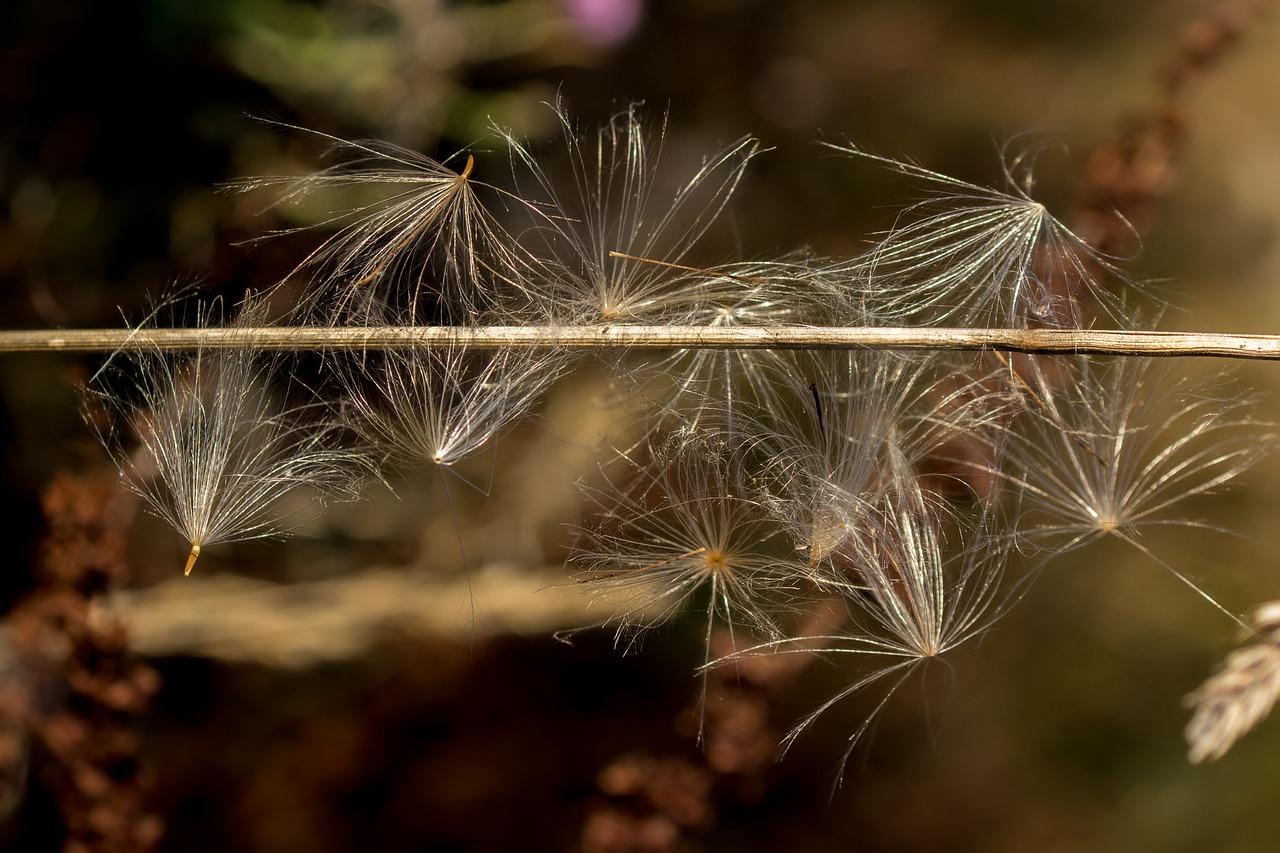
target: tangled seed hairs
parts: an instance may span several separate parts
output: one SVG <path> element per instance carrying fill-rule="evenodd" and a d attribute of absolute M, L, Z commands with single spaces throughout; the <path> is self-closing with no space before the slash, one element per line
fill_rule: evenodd
<path fill-rule="evenodd" d="M 786 404 L 778 393 L 778 377 L 787 371 L 787 357 L 779 351 L 764 349 L 688 349 L 625 361 L 623 375 L 634 381 L 636 397 L 644 401 L 640 413 L 655 420 L 659 426 L 670 428 L 723 430 L 729 436 L 737 431 L 736 423 L 758 411 L 776 410 Z M 837 284 L 825 276 L 819 263 L 808 255 L 800 253 L 776 260 L 737 263 L 704 272 L 709 279 L 727 279 L 729 284 L 708 289 L 707 300 L 687 319 L 690 325 L 711 328 L 817 325 L 832 322 L 841 294 Z"/>
<path fill-rule="evenodd" d="M 861 512 L 897 487 L 899 478 L 915 479 L 923 459 L 949 439 L 985 429 L 990 408 L 984 404 L 990 394 L 978 383 L 941 384 L 938 362 L 928 357 L 857 351 L 797 353 L 791 356 L 787 372 L 776 379 L 789 393 L 791 405 L 763 413 L 743 426 L 747 452 L 757 460 L 756 490 L 760 500 L 791 536 L 796 550 L 806 555 L 817 583 L 840 580 L 840 569 L 832 564 L 844 539 L 856 528 Z"/>

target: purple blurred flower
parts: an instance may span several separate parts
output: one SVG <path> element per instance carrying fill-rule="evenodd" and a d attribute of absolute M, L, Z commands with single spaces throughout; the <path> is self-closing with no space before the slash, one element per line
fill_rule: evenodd
<path fill-rule="evenodd" d="M 625 41 L 638 28 L 642 15 L 643 0 L 563 0 L 565 8 L 575 28 L 583 38 L 598 47 L 610 47 Z"/>

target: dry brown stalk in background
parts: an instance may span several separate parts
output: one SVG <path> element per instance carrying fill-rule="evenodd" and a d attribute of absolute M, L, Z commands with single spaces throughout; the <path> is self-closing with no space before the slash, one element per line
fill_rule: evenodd
<path fill-rule="evenodd" d="M 1128 256 L 1136 249 L 1135 239 L 1146 230 L 1155 203 L 1170 191 L 1176 178 L 1176 159 L 1187 137 L 1186 99 L 1194 88 L 1232 50 L 1269 4 L 1260 0 L 1224 0 L 1185 28 L 1179 48 L 1160 74 L 1159 98 L 1147 109 L 1124 118 L 1114 140 L 1095 149 L 1085 165 L 1083 188 L 1072 230 L 1105 256 Z"/>
<path fill-rule="evenodd" d="M 768 792 L 768 771 L 775 761 L 782 732 L 772 721 L 774 705 L 818 657 L 815 653 L 753 656 L 708 671 L 705 693 L 697 695 L 676 721 L 676 727 L 692 741 L 702 731 L 702 751 L 691 755 L 653 757 L 633 754 L 618 757 L 599 773 L 598 784 L 605 798 L 587 814 L 580 845 L 584 853 L 620 853 L 624 851 L 668 851 L 680 849 L 686 837 L 713 826 L 719 801 L 753 805 Z M 815 606 L 797 632 L 801 636 L 828 632 L 840 620 L 836 598 Z M 722 657 L 736 649 L 732 635 L 721 627 L 713 636 L 713 657 Z"/>
<path fill-rule="evenodd" d="M 126 537 L 136 502 L 122 490 L 114 469 L 85 475 L 59 474 L 45 489 L 41 500 L 48 528 L 37 570 L 38 588 L 15 605 L 7 621 L 14 668 L 22 677 L 7 679 L 0 694 L 0 712 L 30 734 L 31 768 L 54 795 L 66 830 L 63 849 L 69 853 L 135 853 L 154 849 L 164 829 L 158 817 L 149 813 L 144 802 L 148 774 L 139 757 L 141 742 L 136 723 L 160 685 L 157 672 L 134 656 L 129 647 L 127 629 L 120 620 L 90 620 L 90 597 L 123 583 L 129 574 L 125 560 Z"/>
<path fill-rule="evenodd" d="M 1220 668 L 1186 699 L 1188 706 L 1194 708 L 1194 716 L 1185 729 L 1190 761 L 1198 763 L 1220 759 L 1245 734 L 1270 713 L 1280 695 L 1280 600 L 1258 606 L 1250 622 L 1258 640 L 1230 653 Z"/>

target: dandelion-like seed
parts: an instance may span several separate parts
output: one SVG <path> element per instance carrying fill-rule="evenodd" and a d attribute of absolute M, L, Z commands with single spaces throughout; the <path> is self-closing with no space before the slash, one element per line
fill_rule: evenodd
<path fill-rule="evenodd" d="M 651 448 L 652 458 L 642 463 L 630 455 L 618 461 L 628 472 L 622 482 L 609 481 L 605 488 L 589 490 L 598 516 L 584 528 L 571 558 L 579 581 L 591 585 L 616 611 L 607 621 L 618 626 L 618 639 L 631 638 L 683 611 L 696 595 L 707 595 L 706 643 L 709 649 L 713 625 L 719 621 L 731 630 L 745 627 L 757 637 L 779 636 L 776 609 L 780 592 L 795 592 L 794 570 L 772 554 L 767 544 L 775 532 L 758 504 L 733 493 L 732 461 L 705 440 L 683 449 Z"/>
<path fill-rule="evenodd" d="M 458 462 L 482 449 L 525 414 L 559 375 L 565 360 L 555 353 L 535 350 L 470 351 L 461 346 L 438 349 L 416 349 L 361 353 L 342 362 L 342 370 L 349 393 L 352 426 L 369 445 L 382 448 L 387 461 L 400 466 L 452 469 Z"/>
<path fill-rule="evenodd" d="M 1122 301 L 1098 279 L 1103 275 L 1122 278 L 1113 261 L 1092 249 L 1029 195 L 1030 176 L 1017 177 L 1025 157 L 1016 157 L 1005 166 L 1006 192 L 975 185 L 912 164 L 870 154 L 849 146 L 831 146 L 837 151 L 875 162 L 938 189 L 937 196 L 910 207 L 904 215 L 913 219 L 893 229 L 878 246 L 851 264 L 848 271 L 863 290 L 869 311 L 884 320 L 903 324 L 972 323 L 991 325 L 1080 327 L 1100 307 L 1120 321 L 1124 318 Z"/>
<path fill-rule="evenodd" d="M 662 195 L 662 133 L 652 137 L 642 125 L 637 104 L 630 106 L 595 136 L 582 136 L 560 104 L 554 106 L 567 147 L 569 179 L 558 181 L 527 147 L 506 132 L 513 162 L 531 176 L 533 186 L 519 188 L 519 194 L 527 200 L 532 222 L 521 234 L 521 244 L 542 262 L 537 275 L 545 311 L 555 322 L 570 324 L 621 323 L 683 323 L 719 291 L 743 289 L 742 283 L 733 277 L 715 276 L 682 264 L 685 257 L 723 211 L 759 144 L 745 138 L 707 159 L 669 196 Z"/>
<path fill-rule="evenodd" d="M 212 545 L 283 534 L 308 518 L 327 494 L 353 498 L 366 465 L 363 453 L 343 447 L 341 422 L 322 403 L 286 404 L 267 379 L 281 373 L 275 358 L 246 347 L 197 351 L 191 356 L 155 351 L 116 355 L 97 376 L 91 388 L 92 400 L 133 422 L 140 451 L 132 453 L 129 440 L 118 431 L 114 421 L 99 434 L 129 486 L 141 496 L 152 511 L 187 539 L 191 546 L 184 573 L 189 574 L 204 549 Z M 263 315 L 255 306 L 245 305 L 241 323 L 250 326 L 259 324 Z M 118 382 L 126 383 L 127 395 L 109 389 Z M 285 498 L 299 495 L 304 499 L 291 503 Z"/>
<path fill-rule="evenodd" d="M 837 587 L 846 604 L 848 619 L 840 633 L 773 640 L 715 662 L 716 666 L 751 654 L 796 653 L 852 658 L 862 662 L 851 682 L 800 720 L 783 741 L 786 747 L 836 704 L 875 685 L 890 682 L 875 705 L 850 734 L 841 765 L 898 688 L 913 670 L 980 635 L 1003 613 L 1015 590 L 1003 584 L 1009 549 L 1000 547 L 992 535 L 996 521 L 984 511 L 962 524 L 953 524 L 942 504 L 920 488 L 918 479 L 903 475 L 894 477 L 888 490 L 858 512 L 856 524 L 839 544 L 849 580 Z M 899 454 L 890 464 L 897 468 L 905 461 Z M 948 538 L 961 541 L 958 547 L 947 548 Z"/>
<path fill-rule="evenodd" d="M 1177 368 L 1142 359 L 1078 359 L 1031 363 L 1031 379 L 1023 384 L 1027 399 L 1025 415 L 1001 437 L 1003 445 L 990 472 L 1015 488 L 1026 509 L 1021 534 L 1056 555 L 1108 536 L 1123 540 L 1157 562 L 1221 610 L 1221 606 L 1184 575 L 1153 554 L 1137 537 L 1143 527 L 1167 525 L 1222 529 L 1204 522 L 1168 514 L 1187 499 L 1221 488 L 1258 462 L 1274 441 L 1248 413 L 1251 400 L 1223 396 L 1177 372 Z"/>
<path fill-rule="evenodd" d="M 315 273 L 302 311 L 332 322 L 362 322 L 390 311 L 405 313 L 411 322 L 467 322 L 483 315 L 501 314 L 524 302 L 519 296 L 528 262 L 521 261 L 512 241 L 478 199 L 475 157 L 470 154 L 456 167 L 382 141 L 354 142 L 321 135 L 331 142 L 342 162 L 302 178 L 259 178 L 240 183 L 246 189 L 285 184 L 288 188 L 276 204 L 300 208 L 329 200 L 332 204 L 317 223 L 285 231 L 328 229 L 334 230 L 299 266 L 299 272 Z"/>

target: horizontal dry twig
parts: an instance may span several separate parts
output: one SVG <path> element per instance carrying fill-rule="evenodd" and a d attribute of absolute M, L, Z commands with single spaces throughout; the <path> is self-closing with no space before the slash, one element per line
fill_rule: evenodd
<path fill-rule="evenodd" d="M 472 574 L 439 576 L 390 568 L 373 568 L 345 577 L 285 585 L 229 574 L 174 579 L 142 590 L 118 591 L 95 600 L 90 619 L 106 623 L 122 614 L 129 621 L 132 650 L 147 658 L 184 655 L 291 668 L 357 658 L 369 651 L 379 639 L 398 634 L 478 637 L 502 633 L 534 635 L 595 624 L 599 618 L 587 609 L 591 599 L 582 590 L 557 584 L 561 579 L 553 567 L 530 573 L 502 563 L 476 569 Z M 473 584 L 485 604 L 478 614 L 469 608 Z M 0 662 L 5 657 L 4 643 L 0 638 Z"/>
<path fill-rule="evenodd" d="M 1176 357 L 1203 356 L 1280 361 L 1280 335 L 1115 330 L 913 327 L 721 327 L 603 325 L 586 327 L 527 326 L 456 327 L 448 326 L 173 328 L 142 329 L 0 330 L 0 352 L 107 352 L 144 349 L 172 351 L 250 347 L 262 350 L 330 350 L 469 347 L 480 349 L 555 348 L 587 350 L 617 348 L 662 349 L 847 349 L 972 351 L 993 350 L 1043 354 L 1128 355 Z"/>

